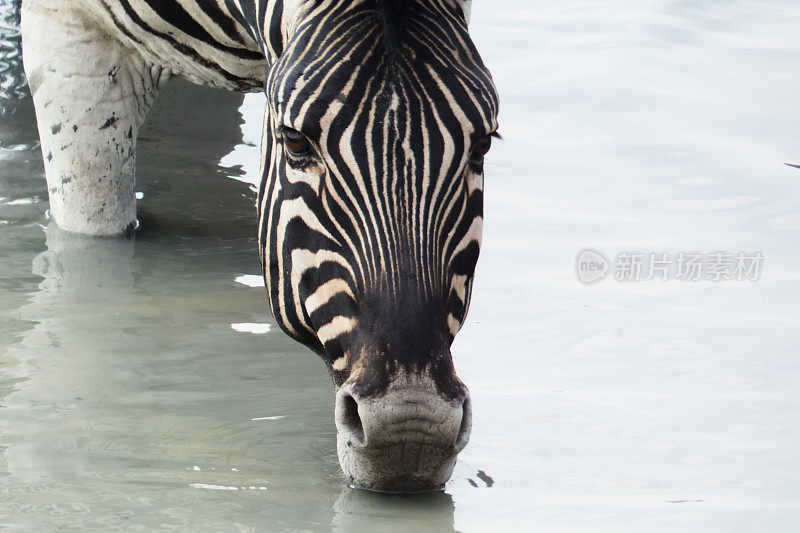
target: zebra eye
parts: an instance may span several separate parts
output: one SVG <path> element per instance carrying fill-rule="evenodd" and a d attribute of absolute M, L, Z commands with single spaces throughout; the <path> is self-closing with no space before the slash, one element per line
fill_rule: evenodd
<path fill-rule="evenodd" d="M 296 130 L 288 128 L 282 129 L 282 134 L 285 147 L 292 155 L 298 156 L 307 154 L 311 149 L 310 144 L 306 137 L 301 133 Z"/>
<path fill-rule="evenodd" d="M 484 157 L 489 151 L 491 147 L 492 143 L 492 135 L 486 135 L 476 140 L 473 146 L 471 156 L 474 161 L 481 161 Z"/>

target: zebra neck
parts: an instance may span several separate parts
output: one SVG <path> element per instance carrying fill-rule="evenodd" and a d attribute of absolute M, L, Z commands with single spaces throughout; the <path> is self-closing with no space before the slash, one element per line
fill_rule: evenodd
<path fill-rule="evenodd" d="M 249 28 L 253 37 L 259 44 L 264 55 L 271 65 L 283 52 L 285 45 L 291 38 L 311 3 L 306 0 L 225 0 L 228 7 L 240 22 Z"/>

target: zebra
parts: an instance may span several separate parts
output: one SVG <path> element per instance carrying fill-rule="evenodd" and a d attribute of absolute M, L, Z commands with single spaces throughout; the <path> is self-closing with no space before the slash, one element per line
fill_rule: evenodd
<path fill-rule="evenodd" d="M 196 83 L 238 91 L 265 91 L 267 101 L 261 145 L 261 177 L 257 203 L 259 252 L 269 308 L 280 329 L 322 357 L 334 385 L 338 457 L 343 473 L 352 486 L 385 491 L 413 491 L 441 488 L 452 474 L 457 455 L 468 442 L 473 422 L 469 390 L 456 374 L 450 347 L 468 312 L 482 235 L 484 159 L 497 135 L 499 98 L 490 74 L 469 35 L 470 0 L 89 0 L 22 0 L 23 60 L 37 116 L 53 221 L 65 230 L 95 235 L 117 235 L 135 229 L 134 165 L 137 134 L 159 89 L 173 75 Z"/>

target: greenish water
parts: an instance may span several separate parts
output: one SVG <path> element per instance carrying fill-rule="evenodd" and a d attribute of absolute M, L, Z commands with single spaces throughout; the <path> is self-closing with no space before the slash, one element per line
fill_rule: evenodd
<path fill-rule="evenodd" d="M 139 143 L 138 184 L 141 227 L 134 240 L 89 239 L 65 234 L 48 224 L 45 184 L 31 100 L 7 79 L 20 81 L 11 22 L 0 28 L 0 345 L 0 529 L 43 531 L 58 529 L 252 531 L 790 531 L 800 519 L 800 398 L 796 390 L 800 375 L 800 171 L 782 163 L 799 162 L 800 15 L 793 3 L 701 2 L 514 2 L 475 4 L 472 31 L 502 93 L 501 141 L 487 161 L 485 237 L 470 315 L 454 346 L 455 367 L 472 392 L 475 429 L 445 492 L 405 498 L 350 490 L 339 476 L 333 419 L 333 390 L 321 361 L 280 332 L 269 317 L 259 282 L 254 203 L 263 98 L 216 92 L 176 81 L 165 90 Z M 603 281 L 590 287 L 577 282 L 574 256 L 587 246 L 611 256 L 621 252 L 760 251 L 766 259 L 758 282 Z"/>

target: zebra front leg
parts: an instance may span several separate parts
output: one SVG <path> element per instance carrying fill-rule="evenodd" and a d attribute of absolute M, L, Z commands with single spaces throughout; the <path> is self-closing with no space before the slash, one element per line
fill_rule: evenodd
<path fill-rule="evenodd" d="M 24 66 L 34 101 L 50 201 L 50 216 L 63 230 L 94 235 L 115 235 L 133 228 L 136 222 L 135 179 L 135 151 L 137 134 L 160 85 L 169 77 L 169 71 L 148 63 L 133 49 L 125 46 L 112 36 L 86 11 L 84 3 L 40 0 L 24 0 L 21 25 L 22 29 Z"/>

